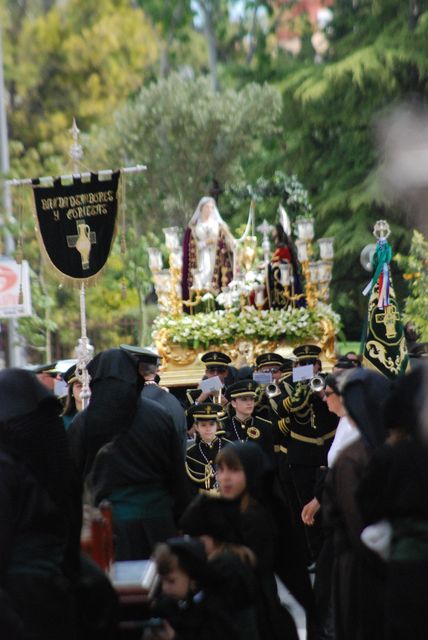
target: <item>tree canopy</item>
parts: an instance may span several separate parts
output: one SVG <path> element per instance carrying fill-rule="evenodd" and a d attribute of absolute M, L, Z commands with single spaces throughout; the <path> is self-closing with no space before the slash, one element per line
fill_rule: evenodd
<path fill-rule="evenodd" d="M 185 226 L 201 196 L 208 194 L 214 180 L 222 186 L 244 176 L 243 165 L 245 159 L 257 155 L 267 141 L 280 131 L 277 124 L 281 111 L 281 96 L 275 88 L 268 85 L 247 84 L 241 90 L 229 89 L 217 94 L 207 79 L 202 77 L 192 80 L 184 79 L 176 73 L 166 79 L 159 80 L 142 89 L 138 95 L 116 114 L 115 127 L 101 130 L 96 127 L 87 140 L 89 156 L 117 165 L 121 162 L 142 163 L 149 166 L 142 182 L 138 177 L 139 187 L 131 180 L 128 192 L 128 205 L 133 223 L 142 231 L 158 228 L 160 215 L 165 223 Z"/>
<path fill-rule="evenodd" d="M 88 130 L 92 123 L 110 124 L 113 113 L 124 101 L 141 88 L 157 58 L 157 44 L 152 27 L 141 9 L 133 7 L 128 0 L 88 0 L 84 3 L 74 0 L 65 2 L 51 2 L 45 11 L 33 7 L 33 13 L 29 9 L 18 16 L 10 9 L 5 36 L 5 74 L 9 99 L 9 130 L 14 174 L 22 175 L 22 171 L 62 171 L 67 154 L 68 132 L 74 116 L 82 130 Z"/>
<path fill-rule="evenodd" d="M 287 142 L 286 166 L 294 170 L 312 195 L 318 233 L 335 237 L 336 256 L 333 287 L 335 308 L 343 315 L 345 325 L 355 336 L 366 305 L 360 294 L 365 275 L 358 267 L 358 256 L 363 246 L 372 241 L 371 232 L 376 219 L 388 217 L 392 227 L 391 241 L 395 250 L 407 252 L 410 242 L 410 233 L 404 213 L 387 202 L 377 175 L 374 130 L 376 119 L 383 110 L 412 94 L 424 100 L 427 92 L 427 44 L 428 12 L 424 9 L 415 21 L 409 21 L 409 6 L 392 0 L 349 2 L 336 2 L 333 21 L 328 29 L 330 46 L 324 60 L 318 64 L 311 60 L 295 61 L 281 82 L 284 100 L 284 136 Z"/>
<path fill-rule="evenodd" d="M 361 247 L 373 241 L 371 231 L 377 218 L 387 218 L 392 228 L 392 248 L 404 256 L 409 252 L 412 229 L 417 224 L 410 209 L 387 200 L 377 168 L 376 129 L 382 114 L 401 101 L 416 98 L 426 110 L 428 51 L 428 1 L 421 0 L 404 3 L 393 0 L 334 0 L 332 22 L 320 27 L 301 14 L 289 24 L 301 41 L 300 51 L 293 55 L 279 46 L 278 26 L 285 14 L 290 19 L 290 3 L 255 0 L 180 0 L 168 3 L 155 0 L 39 0 L 1 1 L 1 8 L 12 176 L 17 177 L 61 173 L 68 164 L 69 129 L 74 116 L 84 135 L 84 166 L 93 169 L 144 162 L 149 167 L 145 175 L 127 179 L 127 200 L 129 255 L 123 259 L 116 248 L 111 263 L 96 292 L 90 293 L 95 318 L 108 317 L 117 328 L 122 321 L 135 339 L 145 339 L 145 297 L 149 290 L 146 245 L 162 241 L 160 227 L 187 222 L 199 198 L 217 184 L 222 214 L 236 227 L 244 222 L 249 206 L 235 207 L 236 193 L 256 193 L 278 175 L 294 177 L 309 196 L 318 236 L 334 236 L 336 254 L 332 291 L 333 308 L 341 313 L 348 339 L 358 339 L 367 304 L 360 292 L 368 276 L 358 267 Z M 41 268 L 28 205 L 26 207 L 24 244 L 33 269 L 35 285 L 34 339 L 42 348 L 51 330 L 57 337 L 64 318 L 76 317 L 76 297 L 63 291 Z M 394 284 L 400 299 L 409 291 L 409 281 L 402 280 L 403 261 L 394 262 Z M 259 211 L 273 223 L 276 213 L 277 195 L 266 195 Z M 312 43 L 313 31 L 322 32 L 329 46 L 316 56 Z M 119 330 L 100 338 L 99 347 L 108 346 L 122 335 Z M 73 340 L 63 337 L 54 342 L 62 356 Z M 129 294 L 126 302 L 121 298 L 124 282 Z M 112 314 L 100 312 L 106 303 Z M 27 321 L 27 336 L 31 335 L 31 321 Z"/>

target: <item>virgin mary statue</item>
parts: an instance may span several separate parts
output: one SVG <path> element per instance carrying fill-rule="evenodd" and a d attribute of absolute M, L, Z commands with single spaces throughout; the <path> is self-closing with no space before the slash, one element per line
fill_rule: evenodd
<path fill-rule="evenodd" d="M 203 197 L 199 202 L 186 230 L 183 242 L 182 299 L 188 300 L 191 288 L 203 291 L 209 291 L 215 294 L 220 292 L 222 287 L 228 285 L 233 276 L 233 253 L 235 241 L 227 225 L 223 220 L 218 210 L 214 197 Z"/>

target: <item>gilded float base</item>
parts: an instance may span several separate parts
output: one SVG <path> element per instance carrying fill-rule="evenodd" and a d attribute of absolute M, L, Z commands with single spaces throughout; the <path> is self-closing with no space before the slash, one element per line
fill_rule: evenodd
<path fill-rule="evenodd" d="M 203 376 L 205 367 L 200 358 L 206 352 L 216 350 L 227 354 L 232 359 L 232 365 L 238 368 L 245 365 L 253 365 L 257 355 L 268 352 L 278 352 L 284 357 L 290 357 L 294 348 L 300 344 L 317 344 L 322 350 L 321 358 L 323 362 L 323 370 L 329 371 L 336 359 L 335 352 L 335 331 L 331 322 L 327 319 L 321 322 L 323 331 L 322 337 L 307 338 L 299 341 L 281 340 L 238 340 L 234 343 L 220 343 L 212 344 L 208 347 L 202 347 L 195 349 L 183 347 L 172 342 L 169 338 L 166 330 L 162 329 L 153 336 L 158 352 L 162 359 L 162 364 L 160 372 L 161 384 L 171 387 L 178 387 L 197 384 Z"/>

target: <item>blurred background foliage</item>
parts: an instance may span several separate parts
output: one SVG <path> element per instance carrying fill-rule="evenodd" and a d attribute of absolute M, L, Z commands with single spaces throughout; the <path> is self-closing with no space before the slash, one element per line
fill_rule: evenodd
<path fill-rule="evenodd" d="M 426 0 L 312 0 L 324 12 L 315 17 L 302 11 L 301 0 L 266 1 L 252 0 L 92 0 L 0 0 L 12 178 L 56 174 L 69 169 L 70 127 L 74 116 L 81 131 L 84 150 L 82 168 L 94 170 L 143 162 L 149 167 L 146 173 L 127 178 L 127 253 L 122 255 L 116 246 L 98 285 L 88 290 L 88 332 L 97 350 L 125 342 L 150 343 L 150 323 L 155 313 L 146 248 L 163 242 L 162 227 L 187 224 L 201 196 L 217 188 L 221 214 L 235 232 L 246 221 L 251 195 L 257 194 L 257 222 L 275 222 L 280 193 L 268 186 L 295 177 L 312 206 L 317 237 L 334 235 L 336 256 L 331 304 L 341 314 L 346 340 L 358 340 L 367 303 L 360 292 L 370 276 L 360 267 L 359 255 L 363 246 L 373 241 L 372 228 L 378 218 L 387 218 L 392 227 L 392 249 L 403 257 L 393 263 L 394 284 L 408 317 L 419 316 L 420 280 L 402 278 L 410 260 L 419 260 L 424 235 L 410 243 L 415 222 L 411 210 L 392 205 L 384 194 L 377 170 L 375 133 L 378 116 L 402 100 L 416 100 L 426 106 L 428 74 L 428 4 Z M 43 264 L 35 236 L 29 195 L 14 195 L 14 217 L 24 201 L 23 235 L 25 255 L 32 267 L 34 317 L 19 322 L 33 360 L 43 360 L 48 342 L 55 357 L 69 357 L 79 335 L 78 291 L 57 282 Z M 15 235 L 18 230 L 13 220 L 8 224 Z"/>

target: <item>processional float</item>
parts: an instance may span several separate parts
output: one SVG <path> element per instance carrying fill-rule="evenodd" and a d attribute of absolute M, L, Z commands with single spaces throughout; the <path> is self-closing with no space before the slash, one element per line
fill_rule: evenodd
<path fill-rule="evenodd" d="M 255 210 L 252 202 L 246 229 L 234 246 L 233 279 L 218 291 L 202 289 L 195 277 L 187 301 L 181 297 L 182 254 L 179 228 L 164 229 L 169 256 L 169 269 L 163 269 L 161 249 L 149 249 L 149 262 L 159 302 L 160 315 L 155 323 L 154 341 L 163 361 L 163 381 L 171 385 L 200 380 L 203 369 L 200 359 L 202 352 L 219 349 L 230 356 L 233 364 L 253 364 L 256 356 L 268 351 L 277 351 L 286 357 L 299 342 L 314 343 L 320 346 L 327 366 L 336 360 L 335 337 L 339 327 L 339 318 L 328 305 L 334 257 L 333 238 L 318 239 L 318 250 L 314 245 L 314 219 L 301 216 L 295 223 L 297 238 L 292 246 L 292 225 L 282 205 L 278 209 L 279 223 L 287 239 L 287 246 L 271 251 L 270 238 L 273 227 L 265 220 L 256 228 L 262 236 L 260 259 L 257 259 L 257 239 L 255 235 Z M 361 351 L 364 365 L 392 378 L 405 372 L 408 362 L 405 337 L 392 283 L 390 264 L 393 251 L 388 241 L 390 229 L 386 220 L 378 220 L 372 229 L 377 244 L 369 245 L 362 250 L 362 266 L 374 274 L 362 294 L 369 296 L 368 310 L 362 337 Z M 297 252 L 297 261 L 293 253 L 295 245 Z M 317 252 L 320 259 L 313 260 Z"/>
<path fill-rule="evenodd" d="M 98 279 L 106 264 L 118 230 L 119 222 L 121 217 L 121 248 L 125 250 L 124 220 L 125 212 L 124 192 L 124 178 L 126 174 L 139 173 L 147 169 L 143 164 L 114 170 L 108 169 L 95 172 L 81 172 L 79 167 L 84 152 L 79 142 L 79 130 L 74 119 L 71 130 L 72 142 L 70 152 L 73 168 L 72 173 L 67 175 L 7 180 L 7 185 L 18 188 L 30 187 L 33 191 L 34 213 L 38 238 L 44 255 L 53 272 L 65 283 L 80 287 L 80 310 L 81 334 L 75 349 L 77 378 L 82 384 L 81 396 L 85 407 L 90 397 L 89 378 L 87 365 L 93 356 L 94 351 L 87 334 L 86 309 L 86 287 Z M 16 262 L 22 265 L 23 251 L 22 242 L 19 237 L 17 245 Z"/>
<path fill-rule="evenodd" d="M 335 336 L 339 326 L 339 319 L 328 304 L 334 254 L 332 237 L 318 239 L 318 248 L 314 243 L 314 220 L 306 216 L 295 221 L 297 257 L 291 239 L 291 224 L 283 207 L 279 207 L 279 219 L 287 241 L 287 251 L 277 247 L 272 256 L 270 239 L 273 228 L 265 219 L 256 229 L 262 236 L 261 248 L 257 246 L 255 219 L 255 204 L 251 203 L 247 225 L 243 235 L 234 241 L 232 278 L 216 289 L 201 286 L 198 270 L 194 268 L 190 286 L 183 286 L 183 258 L 186 254 L 179 227 L 164 228 L 166 252 L 157 247 L 149 249 L 149 263 L 158 300 L 160 314 L 155 322 L 154 342 L 162 361 L 162 380 L 170 386 L 199 381 L 203 367 L 199 358 L 207 350 L 220 350 L 228 354 L 235 365 L 252 364 L 256 356 L 263 352 L 275 350 L 287 356 L 298 343 L 311 342 L 321 345 L 324 360 L 332 362 L 335 358 Z M 167 267 L 163 267 L 163 256 L 167 253 Z M 189 296 L 183 297 L 183 289 Z"/>

